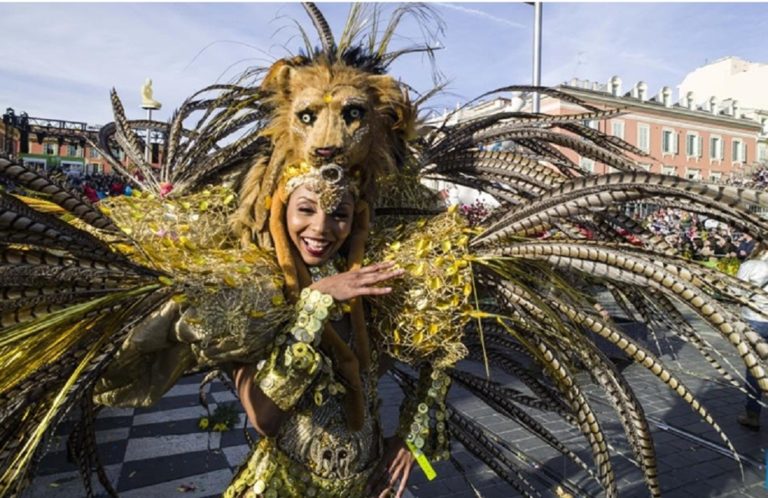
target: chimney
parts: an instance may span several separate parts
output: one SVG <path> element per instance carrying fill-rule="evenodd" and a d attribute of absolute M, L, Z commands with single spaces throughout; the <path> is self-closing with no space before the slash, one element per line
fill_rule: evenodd
<path fill-rule="evenodd" d="M 734 99 L 732 99 L 730 104 L 731 110 L 731 115 L 735 118 L 739 118 L 740 116 L 738 115 L 739 111 L 738 101 Z"/>
<path fill-rule="evenodd" d="M 643 102 L 647 100 L 647 90 L 648 88 L 646 83 L 642 81 L 641 81 L 637 83 L 636 88 L 637 89 L 636 94 L 637 98 Z"/>
<path fill-rule="evenodd" d="M 618 97 L 622 95 L 622 80 L 615 74 L 609 81 L 609 88 L 611 95 Z"/>
<path fill-rule="evenodd" d="M 717 113 L 717 100 L 715 96 L 711 96 L 709 100 L 709 110 L 711 114 L 716 115 Z"/>
<path fill-rule="evenodd" d="M 685 106 L 689 109 L 694 111 L 695 105 L 694 92 L 689 90 L 686 94 L 685 99 Z"/>
<path fill-rule="evenodd" d="M 671 108 L 672 99 L 671 101 L 672 93 L 670 87 L 666 86 L 665 85 L 662 89 L 661 94 L 661 101 L 665 107 L 669 108 L 670 106 Z"/>

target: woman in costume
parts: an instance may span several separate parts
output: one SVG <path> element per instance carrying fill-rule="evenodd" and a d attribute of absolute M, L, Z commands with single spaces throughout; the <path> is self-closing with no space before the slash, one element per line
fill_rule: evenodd
<path fill-rule="evenodd" d="M 248 365 L 235 368 L 234 378 L 241 401 L 252 424 L 263 437 L 224 495 L 228 497 L 241 496 L 386 496 L 390 488 L 399 480 L 400 485 L 395 496 L 402 497 L 413 460 L 403 441 L 397 435 L 383 442 L 377 410 L 377 383 L 386 361 L 376 343 L 372 344 L 368 367 L 360 372 L 364 406 L 362 428 L 351 431 L 340 395 L 346 387 L 334 383 L 332 360 L 321 353 L 318 348 L 321 330 L 328 322 L 346 343 L 351 344 L 354 338 L 349 317 L 341 307 L 352 298 L 388 294 L 392 289 L 379 286 L 403 274 L 404 270 L 395 270 L 392 263 L 374 264 L 346 272 L 341 250 L 351 234 L 355 200 L 351 189 L 343 189 L 335 205 L 323 205 L 325 182 L 312 178 L 310 174 L 291 179 L 285 225 L 292 247 L 312 276 L 312 284 L 302 289 L 296 308 L 298 315 L 284 335 L 279 335 L 269 359 L 263 360 L 259 366 Z M 327 394 L 321 389 L 328 385 Z"/>
<path fill-rule="evenodd" d="M 597 311 L 588 289 L 605 284 L 628 314 L 687 338 L 726 379 L 729 374 L 711 354 L 719 352 L 691 327 L 676 305 L 684 305 L 708 322 L 736 350 L 763 392 L 768 392 L 763 340 L 740 320 L 734 304 L 750 306 L 749 295 L 765 291 L 685 259 L 624 216 L 627 202 L 679 202 L 765 241 L 768 225 L 752 208 L 768 205 L 764 194 L 646 172 L 624 153 L 643 155 L 628 143 L 583 125 L 585 120 L 612 118 L 621 111 L 594 108 L 563 92 L 517 85 L 497 91 L 535 91 L 580 106 L 585 112 L 555 116 L 501 112 L 456 123 L 449 119 L 417 134 L 415 109 L 402 85 L 386 74 L 387 66 L 400 55 L 425 47 L 391 51 L 387 45 L 408 6 L 398 9 L 386 29 L 357 2 L 337 43 L 317 7 L 306 5 L 323 46 L 316 51 L 307 37 L 306 54 L 281 60 L 259 74 L 259 84 L 212 85 L 186 100 L 169 123 L 129 121 L 113 92 L 115 122 L 101 130 L 101 151 L 117 172 L 130 173 L 109 153 L 115 141 L 140 171 L 142 196 L 114 198 L 103 212 L 23 165 L 0 159 L 0 176 L 46 197 L 21 199 L 0 191 L 0 265 L 3 299 L 0 333 L 0 496 L 20 494 L 44 450 L 46 438 L 74 405 L 83 414 L 70 445 L 92 497 L 91 471 L 99 469 L 92 429 L 94 405 L 146 406 L 158 400 L 185 371 L 218 368 L 233 371 L 253 423 L 265 435 L 227 491 L 228 495 L 364 496 L 366 483 L 385 494 L 392 478 L 404 481 L 411 463 L 402 440 L 422 467 L 421 453 L 447 457 L 447 432 L 525 496 L 541 496 L 487 430 L 444 404 L 449 376 L 501 414 L 510 417 L 593 475 L 610 498 L 618 495 L 607 439 L 577 371 L 587 371 L 614 406 L 652 497 L 661 494 L 651 430 L 631 386 L 595 346 L 590 331 L 613 343 L 681 397 L 730 444 L 709 413 L 674 371 Z M 308 188 L 319 207 L 340 206 L 351 191 L 352 229 L 337 252 L 347 258 L 338 276 L 326 276 L 313 258 L 330 249 L 325 238 L 293 236 L 289 205 Z M 398 374 L 409 395 L 402 409 L 398 444 L 382 445 L 374 407 L 380 348 L 419 371 L 418 382 Z M 419 188 L 421 179 L 436 179 L 481 190 L 497 198 L 503 206 L 474 230 L 450 213 L 437 213 Z M 555 412 L 585 436 L 597 472 L 525 411 L 531 409 Z M 463 357 L 518 377 L 535 396 L 521 395 L 460 368 L 443 373 Z M 144 161 L 143 144 L 133 130 L 150 128 L 168 133 L 160 171 Z M 620 170 L 610 175 L 591 176 L 560 151 L 562 147 Z M 366 294 L 395 276 L 391 267 L 366 265 L 365 254 L 373 261 L 397 261 L 406 271 L 389 293 Z M 227 177 L 246 171 L 238 193 L 220 186 Z M 348 318 L 334 324 L 334 310 L 347 296 Z M 515 145 L 506 151 L 488 150 L 500 140 Z M 534 363 L 545 374 L 533 379 L 526 367 Z M 183 124 L 197 112 L 204 114 L 189 130 Z M 368 290 L 348 291 L 362 277 Z M 626 244 L 626 233 L 632 233 L 642 245 Z M 98 476 L 107 490 L 112 489 L 103 472 Z M 596 494 L 568 488 L 572 495 Z M 225 225 L 233 218 L 234 234 Z"/>

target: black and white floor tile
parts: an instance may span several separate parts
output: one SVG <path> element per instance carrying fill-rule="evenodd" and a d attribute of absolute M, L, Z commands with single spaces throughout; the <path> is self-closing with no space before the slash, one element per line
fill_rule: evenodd
<path fill-rule="evenodd" d="M 201 376 L 192 376 L 183 379 L 166 394 L 158 404 L 150 408 L 124 409 L 102 409 L 95 422 L 99 456 L 109 479 L 121 498 L 156 498 L 174 496 L 189 498 L 218 497 L 230 482 L 233 472 L 246 456 L 249 450 L 243 430 L 245 416 L 242 412 L 236 429 L 225 432 L 205 432 L 198 428 L 199 418 L 207 412 L 199 403 L 198 393 Z M 82 498 L 85 493 L 82 481 L 75 465 L 66 458 L 66 438 L 73 424 L 65 422 L 60 425 L 38 469 L 32 484 L 22 498 Z M 211 383 L 209 398 L 211 414 L 218 404 L 236 402 L 236 397 L 219 381 Z M 99 498 L 107 496 L 94 474 L 93 489 Z M 388 396 L 384 409 L 391 404 L 395 411 L 399 402 Z"/>

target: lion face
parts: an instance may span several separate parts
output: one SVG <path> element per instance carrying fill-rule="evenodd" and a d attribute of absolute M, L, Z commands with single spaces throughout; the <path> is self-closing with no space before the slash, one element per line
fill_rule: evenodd
<path fill-rule="evenodd" d="M 373 128 L 372 103 L 367 95 L 358 88 L 345 85 L 325 85 L 320 88 L 310 87 L 304 88 L 296 94 L 292 101 L 289 119 L 289 129 L 290 139 L 299 158 L 316 167 L 332 162 L 346 168 L 362 162 L 370 152 Z"/>
<path fill-rule="evenodd" d="M 363 162 L 370 153 L 374 132 L 381 118 L 375 112 L 376 102 L 364 75 L 348 69 L 331 72 L 324 66 L 311 66 L 293 69 L 288 82 L 285 118 L 288 132 L 287 138 L 295 155 L 294 160 L 306 162 L 315 167 L 332 162 L 348 169 Z"/>

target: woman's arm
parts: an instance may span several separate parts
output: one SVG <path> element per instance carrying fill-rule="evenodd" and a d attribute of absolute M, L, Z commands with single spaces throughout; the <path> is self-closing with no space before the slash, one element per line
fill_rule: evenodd
<path fill-rule="evenodd" d="M 288 413 L 280 409 L 259 387 L 254 381 L 256 370 L 255 365 L 237 365 L 233 371 L 233 376 L 240 400 L 249 420 L 259 434 L 266 437 L 272 437 L 277 434 L 282 424 L 288 417 Z"/>
<path fill-rule="evenodd" d="M 284 399 L 272 399 L 259 385 L 254 379 L 263 372 L 257 372 L 256 365 L 238 365 L 233 370 L 233 376 L 240 400 L 252 425 L 263 436 L 271 437 L 277 434 L 283 422 L 287 419 L 293 403 L 286 404 Z M 309 287 L 321 293 L 330 295 L 335 301 L 345 301 L 359 296 L 384 294 L 390 292 L 390 288 L 375 285 L 401 275 L 403 270 L 392 270 L 393 263 L 381 263 L 323 278 Z M 281 366 L 283 356 L 289 348 L 281 346 L 264 368 L 280 370 L 276 377 L 278 383 L 288 376 L 293 377 L 285 382 L 287 386 L 295 385 L 291 398 L 297 400 L 311 383 L 314 373 L 311 363 L 311 354 L 306 356 L 310 361 L 310 366 L 297 373 L 295 368 L 288 372 Z"/>

